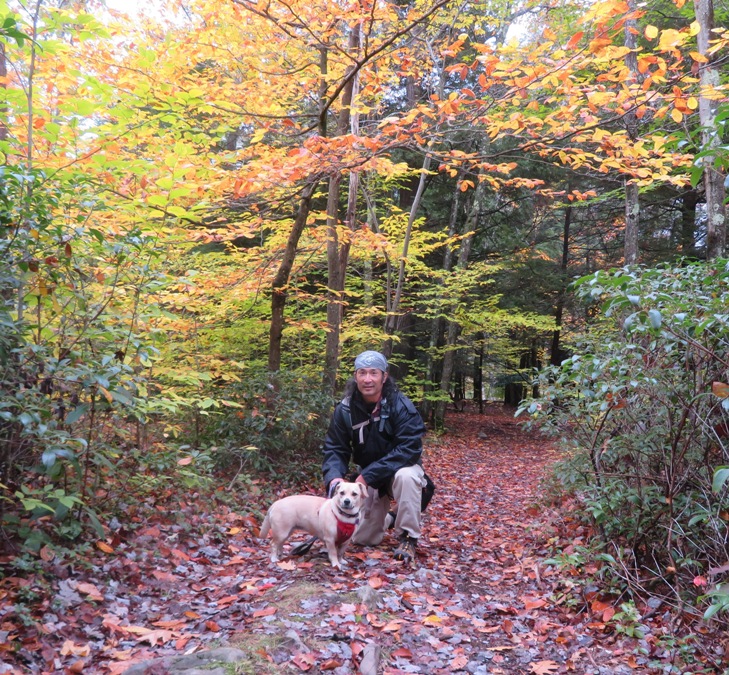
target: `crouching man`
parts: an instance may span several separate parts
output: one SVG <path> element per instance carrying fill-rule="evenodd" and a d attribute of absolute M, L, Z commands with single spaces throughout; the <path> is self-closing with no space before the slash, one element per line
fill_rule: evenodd
<path fill-rule="evenodd" d="M 348 474 L 350 459 L 361 469 L 357 481 L 367 486 L 368 493 L 360 524 L 353 538 L 353 543 L 372 546 L 380 544 L 387 530 L 393 526 L 399 542 L 393 556 L 398 560 L 412 561 L 421 532 L 421 506 L 426 479 L 422 466 L 422 437 L 425 431 L 423 420 L 412 402 L 398 390 L 393 379 L 389 377 L 387 360 L 380 352 L 366 351 L 356 356 L 354 378 L 348 382 L 344 398 L 335 409 L 323 445 L 323 475 L 328 494 Z M 397 513 L 390 512 L 390 499 L 397 501 Z"/>

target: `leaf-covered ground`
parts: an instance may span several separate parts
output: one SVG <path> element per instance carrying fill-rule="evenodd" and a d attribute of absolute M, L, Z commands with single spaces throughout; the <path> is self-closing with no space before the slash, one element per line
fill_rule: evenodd
<path fill-rule="evenodd" d="M 341 572 L 331 568 L 322 550 L 315 547 L 309 555 L 270 564 L 268 543 L 257 540 L 259 520 L 249 515 L 264 508 L 260 495 L 241 495 L 241 508 L 232 510 L 190 494 L 173 509 L 161 506 L 133 528 L 119 527 L 85 567 L 70 568 L 39 558 L 39 571 L 2 579 L 0 588 L 0 672 L 121 673 L 146 661 L 230 645 L 247 654 L 236 666 L 238 673 L 356 673 L 364 661 L 363 673 L 588 674 L 722 672 L 721 644 L 709 636 L 697 644 L 667 637 L 671 615 L 661 607 L 640 606 L 642 637 L 630 634 L 637 624 L 616 621 L 616 604 L 589 580 L 595 569 L 544 564 L 557 546 L 568 554 L 588 536 L 568 509 L 542 511 L 540 480 L 557 453 L 547 441 L 522 429 L 510 412 L 492 404 L 483 415 L 471 411 L 450 414 L 448 434 L 427 439 L 426 466 L 438 488 L 425 519 L 425 532 L 413 566 L 391 560 L 395 541 L 389 537 L 377 549 L 349 549 L 349 566 Z M 148 672 L 169 672 L 159 661 Z"/>

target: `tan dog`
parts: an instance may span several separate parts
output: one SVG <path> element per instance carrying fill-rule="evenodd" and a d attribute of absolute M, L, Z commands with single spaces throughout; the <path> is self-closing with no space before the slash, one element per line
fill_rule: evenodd
<path fill-rule="evenodd" d="M 264 539 L 271 531 L 272 541 L 271 562 L 277 562 L 283 554 L 283 545 L 295 529 L 302 529 L 322 540 L 327 548 L 328 556 L 332 566 L 341 569 L 344 553 L 359 520 L 360 512 L 367 494 L 367 488 L 359 483 L 339 482 L 336 487 L 335 493 L 331 499 L 310 495 L 295 495 L 279 499 L 271 505 L 264 519 L 259 536 Z"/>

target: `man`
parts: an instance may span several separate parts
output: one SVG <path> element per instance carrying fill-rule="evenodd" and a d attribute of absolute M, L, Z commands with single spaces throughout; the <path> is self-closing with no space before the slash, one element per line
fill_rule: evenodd
<path fill-rule="evenodd" d="M 323 445 L 323 476 L 329 495 L 349 471 L 350 458 L 361 468 L 357 480 L 369 489 L 362 520 L 353 538 L 353 544 L 380 545 L 388 528 L 394 526 L 399 543 L 393 554 L 396 560 L 412 561 L 421 532 L 421 500 L 426 481 L 421 462 L 424 423 L 413 403 L 399 391 L 389 376 L 387 359 L 380 352 L 366 351 L 356 356 L 354 379 L 348 383 L 345 398 L 335 408 Z M 391 497 L 397 501 L 397 514 L 389 512 Z"/>

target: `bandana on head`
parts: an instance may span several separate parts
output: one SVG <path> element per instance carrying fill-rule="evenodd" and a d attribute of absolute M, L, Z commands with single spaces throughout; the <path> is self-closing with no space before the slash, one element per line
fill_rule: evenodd
<path fill-rule="evenodd" d="M 364 351 L 357 356 L 354 363 L 355 371 L 361 368 L 376 368 L 384 372 L 387 372 L 388 364 L 386 358 L 381 353 L 374 351 Z"/>

